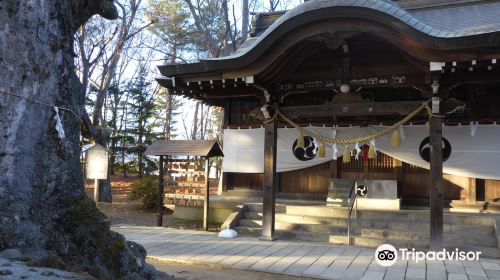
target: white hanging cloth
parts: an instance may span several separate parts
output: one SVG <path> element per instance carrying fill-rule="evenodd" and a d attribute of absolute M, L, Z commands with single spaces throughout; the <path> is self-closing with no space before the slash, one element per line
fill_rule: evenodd
<path fill-rule="evenodd" d="M 500 126 L 494 125 L 476 125 L 474 136 L 471 136 L 470 126 L 443 126 L 443 136 L 450 142 L 452 151 L 450 157 L 444 164 L 444 173 L 461 176 L 488 179 L 500 180 L 500 148 L 498 144 L 500 137 Z M 262 173 L 264 162 L 264 129 L 224 129 L 224 151 L 223 168 L 225 172 L 250 173 Z M 391 133 L 377 139 L 377 150 L 401 161 L 424 168 L 429 169 L 429 164 L 420 157 L 419 146 L 423 139 L 429 136 L 429 129 L 427 125 L 410 125 L 404 127 L 404 140 L 401 136 L 401 145 L 393 148 L 390 144 Z M 325 145 L 326 157 L 320 158 L 313 152 L 311 157 L 306 155 L 299 159 L 295 156 L 292 148 L 298 134 L 296 129 L 292 128 L 278 129 L 277 150 L 277 172 L 283 172 L 301 169 L 329 162 L 333 157 L 333 145 Z M 385 128 L 385 126 L 370 126 L 366 127 L 336 127 L 336 139 L 352 139 L 370 135 Z M 306 129 L 326 136 L 332 134 L 332 127 L 306 127 Z M 317 147 L 319 143 L 314 140 L 308 145 Z M 337 144 L 337 149 L 341 151 L 345 149 L 344 145 Z M 358 146 L 369 145 L 370 141 L 365 143 L 360 142 Z M 339 152 L 337 158 L 343 155 Z"/>

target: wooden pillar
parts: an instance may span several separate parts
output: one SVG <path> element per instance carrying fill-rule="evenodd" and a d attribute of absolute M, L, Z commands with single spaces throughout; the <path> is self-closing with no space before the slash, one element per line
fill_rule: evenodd
<path fill-rule="evenodd" d="M 442 117 L 436 116 L 432 116 L 430 119 L 429 129 L 430 139 L 430 197 L 430 235 L 431 249 L 436 251 L 442 249 L 443 241 L 443 164 L 442 141 Z"/>
<path fill-rule="evenodd" d="M 486 184 L 485 179 L 476 178 L 475 182 L 476 196 L 476 201 L 487 201 L 486 196 L 486 190 L 485 188 Z"/>
<path fill-rule="evenodd" d="M 398 197 L 401 197 L 402 191 L 402 187 L 404 178 L 403 169 L 403 162 L 394 158 L 393 159 L 393 163 L 394 177 L 397 181 L 397 193 Z"/>
<path fill-rule="evenodd" d="M 160 155 L 159 164 L 159 176 L 158 191 L 157 212 L 157 221 L 156 226 L 161 227 L 162 226 L 163 216 L 164 188 L 163 186 L 164 168 L 164 157 Z M 168 163 L 168 155 L 167 157 L 167 165 Z"/>
<path fill-rule="evenodd" d="M 203 228 L 207 231 L 208 231 L 209 221 L 209 191 L 210 193 L 209 184 L 209 157 L 206 157 L 205 160 L 205 188 L 204 206 L 203 215 Z"/>
<path fill-rule="evenodd" d="M 365 180 L 369 179 L 369 162 L 368 160 L 364 160 L 362 159 L 362 155 L 360 155 L 361 159 L 360 159 L 362 163 L 362 179 Z"/>
<path fill-rule="evenodd" d="M 220 179 L 219 183 L 218 194 L 221 195 L 226 192 L 227 192 L 227 173 L 222 170 L 221 169 Z"/>
<path fill-rule="evenodd" d="M 468 178 L 468 183 L 469 181 L 468 188 L 468 199 L 469 204 L 475 204 L 477 203 L 476 186 L 476 178 Z"/>
<path fill-rule="evenodd" d="M 333 178 L 338 178 L 338 162 L 335 158 L 335 160 L 330 161 L 330 177 Z"/>
<path fill-rule="evenodd" d="M 264 154 L 264 168 L 263 191 L 263 207 L 262 230 L 261 240 L 271 241 L 275 240 L 275 210 L 276 190 L 277 186 L 276 183 L 277 179 L 276 166 L 277 138 L 277 124 L 275 120 L 264 124 L 265 131 Z"/>

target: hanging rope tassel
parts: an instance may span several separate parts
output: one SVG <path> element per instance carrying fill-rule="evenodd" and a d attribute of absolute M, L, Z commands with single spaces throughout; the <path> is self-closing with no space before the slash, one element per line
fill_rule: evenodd
<path fill-rule="evenodd" d="M 371 159 L 375 159 L 377 155 L 377 153 L 375 145 L 375 141 L 373 139 L 370 141 L 370 145 L 368 153 L 368 158 Z"/>
<path fill-rule="evenodd" d="M 390 142 L 390 145 L 393 147 L 399 147 L 401 143 L 400 138 L 400 134 L 398 129 L 395 129 L 392 134 Z"/>
<path fill-rule="evenodd" d="M 323 158 L 326 156 L 325 145 L 323 142 L 320 142 L 317 153 L 318 157 Z"/>
<path fill-rule="evenodd" d="M 304 137 L 301 131 L 299 130 L 298 129 L 298 134 L 297 143 L 296 147 L 299 148 L 304 148 L 305 143 L 304 142 Z"/>
<path fill-rule="evenodd" d="M 343 163 L 350 163 L 351 160 L 350 151 L 348 147 L 348 144 L 347 146 L 346 144 L 345 149 L 343 153 Z"/>

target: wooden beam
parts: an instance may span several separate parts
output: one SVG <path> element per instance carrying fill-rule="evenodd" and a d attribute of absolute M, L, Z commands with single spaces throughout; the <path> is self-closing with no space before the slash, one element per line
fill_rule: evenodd
<path fill-rule="evenodd" d="M 277 141 L 277 124 L 275 120 L 264 124 L 265 133 L 264 152 L 264 168 L 263 191 L 263 207 L 262 230 L 261 240 L 271 241 L 275 240 L 275 204 L 277 187 L 276 180 L 277 182 L 276 163 Z"/>
<path fill-rule="evenodd" d="M 430 142 L 431 149 L 430 158 L 430 240 L 430 246 L 431 250 L 436 251 L 442 249 L 443 243 L 443 165 L 442 142 L 442 117 L 434 116 L 430 118 L 429 126 Z"/>
<path fill-rule="evenodd" d="M 159 166 L 159 178 L 158 191 L 157 212 L 157 221 L 156 225 L 159 227 L 163 226 L 162 225 L 163 219 L 163 197 L 164 199 L 163 186 L 164 166 L 164 157 L 160 155 Z M 167 158 L 167 164 L 166 164 L 168 167 L 168 155 Z M 168 185 L 168 180 L 167 183 Z"/>
<path fill-rule="evenodd" d="M 206 188 L 204 200 L 203 222 L 203 228 L 207 231 L 208 231 L 209 221 L 209 190 L 210 192 L 209 185 L 209 157 L 206 157 L 205 166 L 205 184 Z"/>
<path fill-rule="evenodd" d="M 336 104 L 329 102 L 322 105 L 306 106 L 299 106 L 281 107 L 280 109 L 288 118 L 297 119 L 311 117 L 337 116 L 386 115 L 406 115 L 412 112 L 423 103 L 419 101 L 408 101 L 406 102 L 379 102 L 375 103 L 371 102 L 354 103 L 348 104 Z"/>

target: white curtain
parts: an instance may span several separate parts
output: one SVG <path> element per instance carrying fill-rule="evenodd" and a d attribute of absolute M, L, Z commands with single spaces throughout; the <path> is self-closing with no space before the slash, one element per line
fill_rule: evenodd
<path fill-rule="evenodd" d="M 450 157 L 444 164 L 444 172 L 450 174 L 469 177 L 500 180 L 500 126 L 494 125 L 478 125 L 474 136 L 471 135 L 471 128 L 468 124 L 459 126 L 443 126 L 443 136 L 450 142 L 452 150 Z M 264 128 L 257 129 L 225 129 L 224 134 L 224 155 L 223 166 L 224 172 L 253 173 L 263 173 L 264 135 Z M 421 141 L 429 135 L 428 125 L 409 125 L 404 127 L 400 147 L 390 147 L 391 132 L 375 141 L 377 150 L 397 159 L 420 167 L 429 169 L 429 163 L 422 160 L 419 154 L 419 148 Z M 309 167 L 330 161 L 333 157 L 332 145 L 326 145 L 326 157 L 322 158 L 316 156 L 310 160 L 303 161 L 298 159 L 294 156 L 292 146 L 297 137 L 297 130 L 293 128 L 283 128 L 278 130 L 277 172 L 282 172 L 295 170 Z M 369 126 L 364 128 L 356 127 L 344 127 L 336 128 L 336 137 L 340 139 L 351 139 L 372 134 L 384 128 L 384 126 Z M 314 127 L 310 126 L 305 129 L 327 136 L 333 136 L 334 129 L 330 127 Z M 341 157 L 345 147 L 338 144 L 336 158 Z M 354 145 L 349 145 L 349 149 L 354 149 Z M 365 144 L 371 143 L 359 143 L 359 147 Z"/>

